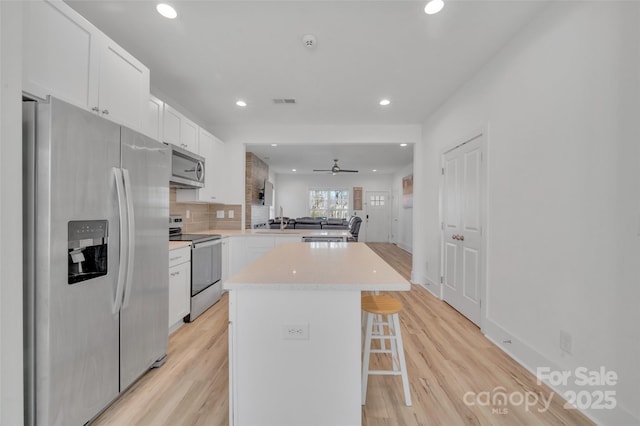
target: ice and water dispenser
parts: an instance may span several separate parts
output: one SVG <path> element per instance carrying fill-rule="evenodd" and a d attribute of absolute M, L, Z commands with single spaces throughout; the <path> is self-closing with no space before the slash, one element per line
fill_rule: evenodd
<path fill-rule="evenodd" d="M 107 271 L 108 233 L 108 221 L 104 220 L 94 220 L 92 221 L 70 221 L 68 224 L 68 284 L 75 284 L 87 280 L 106 275 Z"/>

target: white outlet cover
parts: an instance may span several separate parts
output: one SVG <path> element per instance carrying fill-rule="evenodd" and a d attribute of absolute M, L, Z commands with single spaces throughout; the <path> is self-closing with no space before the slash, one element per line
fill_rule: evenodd
<path fill-rule="evenodd" d="M 224 210 L 217 210 L 216 213 L 216 218 L 220 219 L 223 218 L 224 218 Z"/>
<path fill-rule="evenodd" d="M 297 323 L 295 324 L 283 324 L 281 329 L 282 333 L 282 338 L 285 340 L 309 340 L 309 323 Z"/>
<path fill-rule="evenodd" d="M 234 210 L 228 210 L 228 218 L 233 219 L 234 217 Z"/>

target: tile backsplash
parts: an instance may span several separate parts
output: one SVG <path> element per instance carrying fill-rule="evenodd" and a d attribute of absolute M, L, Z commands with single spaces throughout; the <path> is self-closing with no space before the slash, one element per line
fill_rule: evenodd
<path fill-rule="evenodd" d="M 228 230 L 237 229 L 242 229 L 242 205 L 186 203 L 178 203 L 176 200 L 176 188 L 170 188 L 170 215 L 181 215 L 183 219 L 183 232 L 188 233 L 202 231 L 210 229 L 224 229 Z M 223 218 L 217 218 L 217 211 L 223 211 Z M 233 211 L 233 218 L 230 218 L 229 211 Z M 187 209 L 189 212 L 189 218 L 187 218 Z"/>

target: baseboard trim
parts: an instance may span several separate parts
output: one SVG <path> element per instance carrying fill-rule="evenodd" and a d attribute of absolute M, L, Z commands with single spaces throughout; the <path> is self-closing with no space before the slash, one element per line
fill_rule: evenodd
<path fill-rule="evenodd" d="M 397 246 L 402 249 L 410 253 L 412 253 L 412 246 L 410 246 L 400 242 L 397 242 L 396 245 Z"/>
<path fill-rule="evenodd" d="M 571 368 L 561 367 L 549 360 L 530 345 L 505 329 L 492 320 L 487 318 L 484 323 L 482 331 L 488 339 L 536 377 L 538 367 L 547 367 L 552 371 L 572 370 Z M 633 414 L 618 403 L 615 409 L 583 409 L 579 411 L 598 425 L 627 425 L 640 424 L 640 419 L 636 418 Z M 569 380 L 568 386 L 553 386 L 545 380 L 544 382 L 555 393 L 554 397 L 559 397 L 567 400 L 562 396 L 568 391 L 578 392 L 588 390 L 584 387 L 577 386 Z"/>

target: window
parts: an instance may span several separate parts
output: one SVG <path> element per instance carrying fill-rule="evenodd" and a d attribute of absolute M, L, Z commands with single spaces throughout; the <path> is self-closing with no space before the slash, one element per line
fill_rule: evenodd
<path fill-rule="evenodd" d="M 377 207 L 381 207 L 385 205 L 385 196 L 383 195 L 371 195 L 370 200 L 370 205 L 373 206 Z"/>
<path fill-rule="evenodd" d="M 342 189 L 314 189 L 309 191 L 309 199 L 310 217 L 316 217 L 339 218 L 349 218 L 349 191 Z"/>

